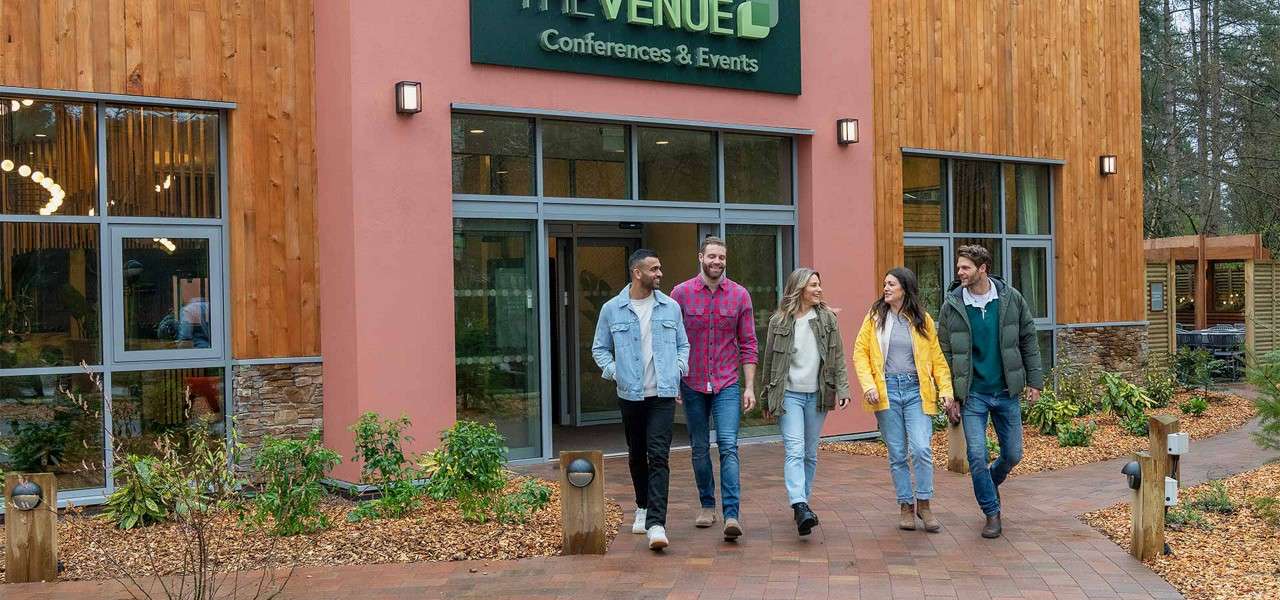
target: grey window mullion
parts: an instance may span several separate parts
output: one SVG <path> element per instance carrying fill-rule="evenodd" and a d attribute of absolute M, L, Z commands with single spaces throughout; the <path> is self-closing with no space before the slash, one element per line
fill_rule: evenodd
<path fill-rule="evenodd" d="M 533 118 L 533 125 L 535 169 L 534 175 L 535 179 L 535 195 L 539 198 L 544 197 L 544 165 L 543 142 L 543 118 Z"/>
<path fill-rule="evenodd" d="M 947 222 L 947 233 L 951 234 L 955 234 L 955 202 L 954 179 L 953 175 L 954 171 L 954 160 L 950 159 L 945 159 L 944 163 L 946 168 L 946 177 L 947 181 L 946 186 Z"/>
<path fill-rule="evenodd" d="M 103 428 L 104 464 L 105 476 L 104 480 L 105 490 L 105 495 L 109 496 L 115 490 L 113 472 L 114 454 L 113 403 L 111 396 L 112 383 L 111 378 L 111 371 L 103 371 L 101 378 L 102 389 L 102 410 Z"/>
<path fill-rule="evenodd" d="M 725 153 L 725 142 L 723 133 L 714 132 L 716 157 L 714 163 L 716 186 L 716 201 L 722 206 L 727 203 L 726 192 Z"/>
<path fill-rule="evenodd" d="M 639 158 L 638 154 L 639 146 L 639 128 L 635 125 L 628 125 L 628 134 L 629 154 L 630 176 L 631 192 L 629 196 L 630 200 L 640 202 L 639 177 Z"/>
<path fill-rule="evenodd" d="M 101 100 L 96 103 L 95 117 L 96 127 L 97 200 L 96 219 L 98 226 L 98 247 L 99 269 L 98 273 L 99 343 L 99 360 L 104 366 L 100 381 L 102 385 L 102 432 L 104 443 L 103 463 L 105 474 L 104 482 L 106 496 L 114 491 L 114 444 L 110 371 L 105 366 L 113 361 L 114 321 L 116 317 L 112 300 L 110 235 L 107 217 L 109 173 L 107 162 L 106 102 Z"/>

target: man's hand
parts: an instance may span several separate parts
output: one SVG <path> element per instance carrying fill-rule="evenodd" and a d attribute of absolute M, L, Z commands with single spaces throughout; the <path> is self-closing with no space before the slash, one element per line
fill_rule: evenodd
<path fill-rule="evenodd" d="M 875 388 L 871 388 L 864 392 L 864 399 L 867 404 L 871 406 L 876 406 L 879 402 L 878 393 Z"/>
<path fill-rule="evenodd" d="M 1039 401 L 1041 395 L 1041 391 L 1032 387 L 1025 387 L 1024 394 L 1027 400 L 1029 406 L 1034 404 Z"/>
<path fill-rule="evenodd" d="M 754 386 L 747 386 L 742 393 L 742 409 L 744 413 L 749 412 L 755 407 L 756 401 L 755 393 L 753 387 Z"/>

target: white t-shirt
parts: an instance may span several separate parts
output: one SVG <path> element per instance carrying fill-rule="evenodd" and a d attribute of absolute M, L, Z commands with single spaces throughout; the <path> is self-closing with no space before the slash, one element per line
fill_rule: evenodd
<path fill-rule="evenodd" d="M 656 302 L 655 295 L 651 293 L 648 297 L 639 300 L 631 299 L 631 305 L 639 319 L 640 329 L 641 357 L 644 375 L 643 380 L 643 394 L 646 398 L 657 395 L 656 371 L 654 362 L 653 343 L 653 336 L 651 322 L 652 313 Z"/>
<path fill-rule="evenodd" d="M 816 311 L 812 310 L 795 319 L 793 338 L 794 347 L 786 385 L 784 389 L 796 392 L 807 393 L 817 392 L 820 357 L 816 340 L 811 323 L 816 317 Z"/>

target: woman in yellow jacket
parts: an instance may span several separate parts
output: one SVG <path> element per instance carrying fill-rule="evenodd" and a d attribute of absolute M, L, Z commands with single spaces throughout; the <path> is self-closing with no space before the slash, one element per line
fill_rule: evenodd
<path fill-rule="evenodd" d="M 890 469 L 900 510 L 900 529 L 915 530 L 917 516 L 922 520 L 926 531 L 937 532 L 942 528 L 931 512 L 930 503 L 933 493 L 933 467 L 931 447 L 932 416 L 938 413 L 940 400 L 943 407 L 948 406 L 953 398 L 951 374 L 940 348 L 934 321 L 923 307 L 916 277 L 909 269 L 898 267 L 890 270 L 884 279 L 883 295 L 875 301 L 860 330 L 854 350 L 854 363 L 868 410 L 875 412 L 881 434 L 888 449 Z M 908 463 L 908 455 L 912 458 L 915 475 L 914 495 Z"/>

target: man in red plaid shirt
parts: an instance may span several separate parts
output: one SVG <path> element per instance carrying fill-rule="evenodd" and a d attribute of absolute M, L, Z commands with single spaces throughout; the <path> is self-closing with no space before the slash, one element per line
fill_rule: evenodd
<path fill-rule="evenodd" d="M 724 276 L 727 259 L 727 246 L 721 238 L 708 236 L 701 244 L 698 254 L 700 273 L 676 286 L 670 296 L 680 304 L 690 345 L 689 373 L 682 378 L 681 389 L 692 451 L 692 463 L 701 503 L 694 525 L 701 528 L 711 527 L 716 521 L 714 476 L 709 452 L 710 418 L 714 416 L 720 462 L 722 507 L 724 518 L 723 534 L 726 540 L 734 540 L 742 534 L 739 518 L 739 466 L 737 442 L 741 412 L 751 411 L 755 404 L 754 378 L 757 360 L 757 344 L 751 298 L 746 288 Z M 741 365 L 745 381 L 740 384 L 738 370 Z"/>

